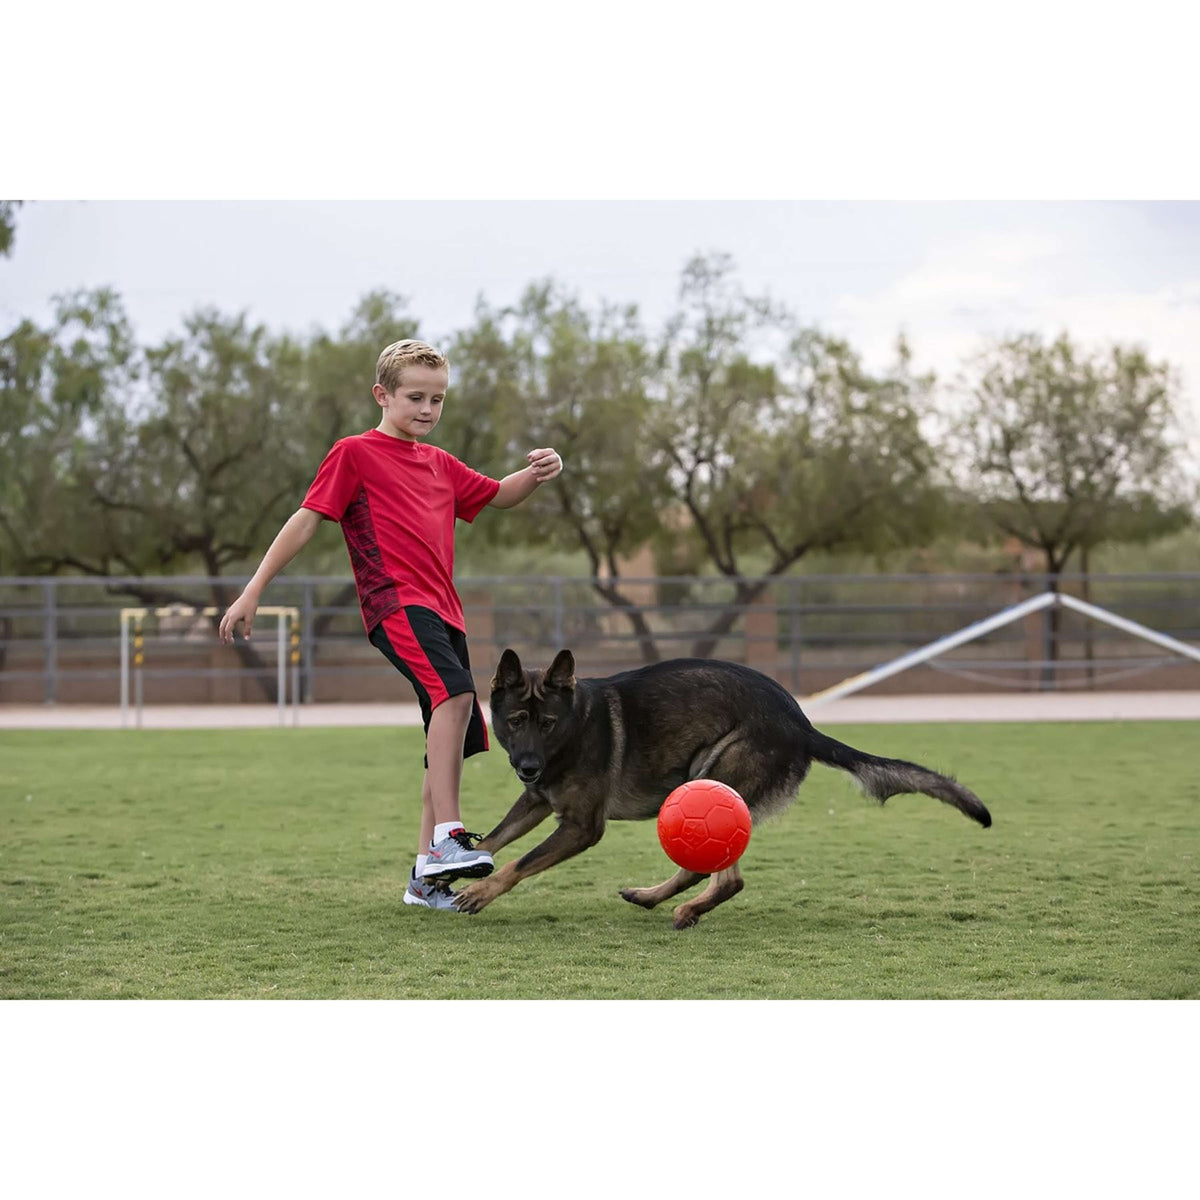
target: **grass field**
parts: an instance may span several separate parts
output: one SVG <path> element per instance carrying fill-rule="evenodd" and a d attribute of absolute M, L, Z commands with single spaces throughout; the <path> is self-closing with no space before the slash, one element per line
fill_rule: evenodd
<path fill-rule="evenodd" d="M 1011 998 L 1194 998 L 1200 995 L 1200 777 L 1195 726 L 1166 723 L 840 727 L 837 736 L 871 751 L 910 758 L 956 774 L 989 804 L 996 824 L 988 831 L 926 797 L 895 797 L 883 810 L 865 801 L 840 773 L 817 767 L 786 815 L 757 829 L 743 862 L 747 890 L 685 932 L 672 930 L 669 904 L 649 913 L 620 900 L 620 886 L 656 883 L 672 872 L 649 823 L 613 823 L 598 847 L 523 884 L 475 918 L 408 908 L 400 902 L 416 836 L 421 759 L 420 729 L 0 733 L 0 996 L 7 998 Z M 486 833 L 517 794 L 506 759 L 496 750 L 467 762 L 463 793 L 468 828 Z M 500 863 L 536 843 L 548 826 L 500 853 Z"/>

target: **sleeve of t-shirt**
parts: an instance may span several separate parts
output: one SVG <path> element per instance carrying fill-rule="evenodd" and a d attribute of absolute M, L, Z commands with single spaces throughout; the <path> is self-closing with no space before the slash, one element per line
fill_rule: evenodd
<path fill-rule="evenodd" d="M 351 502 L 361 486 L 361 479 L 354 461 L 354 455 L 347 439 L 336 442 L 320 466 L 314 479 L 302 503 L 302 507 L 313 510 L 332 520 L 340 522 Z"/>
<path fill-rule="evenodd" d="M 455 505 L 455 518 L 471 523 L 478 514 L 496 495 L 500 486 L 499 481 L 475 471 L 451 455 L 447 455 L 447 464 L 454 483 Z"/>

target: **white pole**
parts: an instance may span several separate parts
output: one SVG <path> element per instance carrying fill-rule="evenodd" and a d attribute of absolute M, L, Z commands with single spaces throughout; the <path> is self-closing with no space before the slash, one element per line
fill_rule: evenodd
<path fill-rule="evenodd" d="M 1106 610 L 1064 594 L 1059 594 L 1059 601 L 1063 606 L 1141 638 L 1200 662 L 1200 649 Z"/>
<path fill-rule="evenodd" d="M 279 612 L 276 617 L 277 627 L 277 698 L 279 721 L 281 727 L 285 724 L 286 700 L 285 619 L 283 612 Z"/>
<path fill-rule="evenodd" d="M 860 690 L 996 629 L 1056 603 L 1058 595 L 1052 592 L 1045 592 L 973 624 L 917 650 L 807 697 L 803 704 L 806 709 L 820 706 L 834 699 Z"/>
<path fill-rule="evenodd" d="M 122 729 L 127 727 L 129 707 L 129 646 L 128 613 L 122 609 L 120 616 L 120 700 L 121 722 Z"/>

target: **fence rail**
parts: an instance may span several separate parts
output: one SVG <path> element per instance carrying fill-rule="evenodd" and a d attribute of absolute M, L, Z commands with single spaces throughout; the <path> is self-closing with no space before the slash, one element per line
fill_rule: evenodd
<path fill-rule="evenodd" d="M 618 607 L 601 594 L 613 581 L 566 577 L 467 577 L 459 579 L 477 684 L 485 690 L 502 648 L 512 645 L 530 665 L 545 665 L 561 646 L 574 650 L 581 675 L 605 675 L 659 658 L 701 654 L 743 662 L 765 671 L 798 694 L 810 694 L 923 646 L 1048 589 L 1062 592 L 1193 645 L 1200 643 L 1200 576 L 1200 572 L 1085 576 L 1069 574 L 803 575 L 761 580 L 669 576 L 620 579 Z M 145 623 L 143 679 L 145 703 L 277 702 L 278 653 L 269 631 L 233 648 L 219 645 L 214 617 L 188 613 L 188 608 L 221 610 L 238 594 L 244 578 L 173 577 L 0 578 L 0 703 L 118 703 L 120 684 L 120 610 L 134 605 L 173 610 Z M 1070 688 L 1200 688 L 1200 666 L 1064 608 L 1043 610 L 878 685 L 879 692 Z M 271 584 L 263 603 L 298 609 L 300 694 L 304 701 L 407 699 L 404 683 L 366 641 L 350 578 L 284 575 Z"/>

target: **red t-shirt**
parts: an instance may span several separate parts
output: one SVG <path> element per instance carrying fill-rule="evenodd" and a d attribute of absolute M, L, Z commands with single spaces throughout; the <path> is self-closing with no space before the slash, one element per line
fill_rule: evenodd
<path fill-rule="evenodd" d="M 341 524 L 353 569 L 363 617 L 368 633 L 385 617 L 409 604 L 429 607 L 456 629 L 465 630 L 461 603 L 453 583 L 454 525 L 456 517 L 469 522 L 496 496 L 500 482 L 476 472 L 439 447 L 396 438 L 375 429 L 337 441 L 321 465 L 301 505 Z"/>

